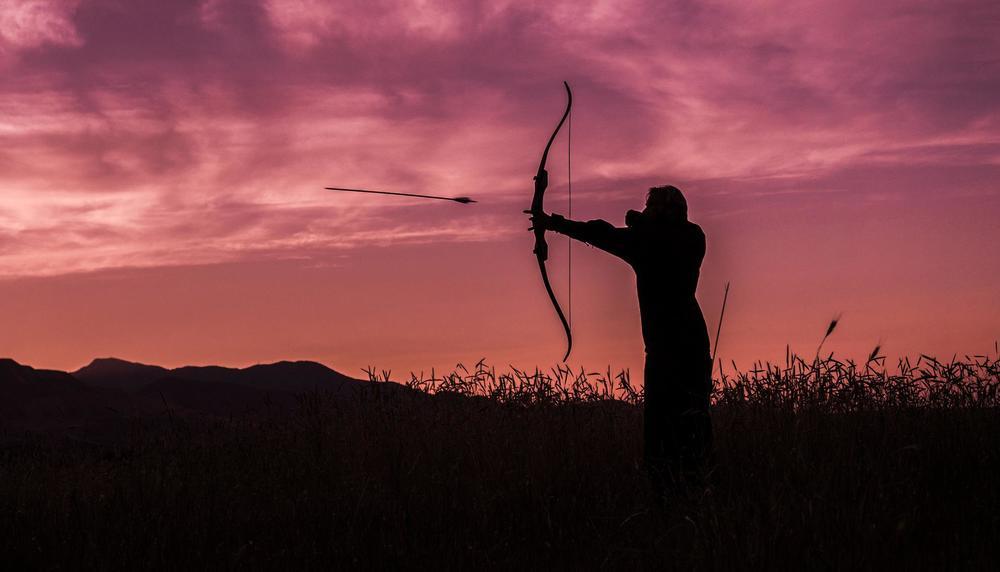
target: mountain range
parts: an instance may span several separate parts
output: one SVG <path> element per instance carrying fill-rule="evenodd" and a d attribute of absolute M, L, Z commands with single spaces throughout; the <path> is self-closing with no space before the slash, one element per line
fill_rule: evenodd
<path fill-rule="evenodd" d="M 197 382 L 207 384 L 222 384 L 268 391 L 284 391 L 300 392 L 316 390 L 340 391 L 359 383 L 366 384 L 370 382 L 351 378 L 319 363 L 306 361 L 283 361 L 271 364 L 256 365 L 241 369 L 216 366 L 188 366 L 172 369 L 111 358 L 99 358 L 69 375 L 89 386 L 112 389 L 119 389 L 129 392 L 140 391 L 152 384 L 164 385 L 160 382 L 180 381 Z"/>
<path fill-rule="evenodd" d="M 228 415 L 249 412 L 268 407 L 287 407 L 295 405 L 298 394 L 320 392 L 335 399 L 356 397 L 373 387 L 372 382 L 349 377 L 319 363 L 304 361 L 286 361 L 240 368 L 213 366 L 188 366 L 172 369 L 111 358 L 96 359 L 84 367 L 72 372 L 38 369 L 5 358 L 0 360 L 0 432 L 45 431 L 93 425 L 131 417 L 143 417 L 168 411 L 171 415 L 199 414 Z M 409 388 L 390 382 L 377 384 L 386 391 L 409 392 Z"/>

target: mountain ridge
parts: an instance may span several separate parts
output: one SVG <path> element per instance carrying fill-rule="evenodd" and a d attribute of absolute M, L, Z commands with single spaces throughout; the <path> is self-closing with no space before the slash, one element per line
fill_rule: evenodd
<path fill-rule="evenodd" d="M 228 416 L 296 408 L 302 393 L 318 392 L 333 399 L 363 403 L 356 398 L 371 394 L 373 390 L 405 397 L 417 394 L 415 390 L 393 382 L 377 383 L 349 377 L 320 363 L 308 361 L 282 361 L 239 368 L 216 366 L 185 366 L 172 369 L 110 357 L 93 359 L 88 365 L 72 372 L 36 369 L 10 358 L 0 358 L 0 438 L 6 430 L 78 432 L 81 428 L 97 426 L 119 427 L 110 433 L 119 433 L 127 419 L 140 417 L 155 418 L 164 414 L 185 416 L 192 415 Z"/>
<path fill-rule="evenodd" d="M 331 389 L 337 391 L 357 383 L 369 383 L 365 380 L 353 378 L 317 362 L 301 360 L 297 361 L 287 360 L 238 368 L 213 365 L 201 366 L 182 366 L 173 369 L 112 357 L 94 359 L 87 365 L 69 374 L 89 386 L 118 389 L 128 392 L 140 391 L 146 385 L 171 379 L 199 382 L 206 382 L 242 385 L 268 391 L 306 391 L 314 389 Z"/>

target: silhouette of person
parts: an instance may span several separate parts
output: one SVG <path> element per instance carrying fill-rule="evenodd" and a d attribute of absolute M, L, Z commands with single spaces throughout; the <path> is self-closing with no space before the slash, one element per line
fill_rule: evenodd
<path fill-rule="evenodd" d="M 604 220 L 574 221 L 555 214 L 544 214 L 532 217 L 533 224 L 594 246 L 624 260 L 635 272 L 646 356 L 644 372 L 645 399 L 644 416 L 644 460 L 653 485 L 661 492 L 679 479 L 697 476 L 710 450 L 712 437 L 709 409 L 712 363 L 706 324 L 695 294 L 701 265 L 706 249 L 705 235 L 700 227 L 688 220 L 686 199 L 674 185 L 649 188 L 644 211 L 629 210 L 626 216 L 626 228 L 618 228 Z"/>

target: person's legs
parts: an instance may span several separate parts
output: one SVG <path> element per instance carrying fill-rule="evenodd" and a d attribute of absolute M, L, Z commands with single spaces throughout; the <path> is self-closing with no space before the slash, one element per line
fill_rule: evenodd
<path fill-rule="evenodd" d="M 712 430 L 709 412 L 709 402 L 711 390 L 711 359 L 664 359 L 660 356 L 647 354 L 645 371 L 644 450 L 645 463 L 653 485 L 660 492 L 678 480 L 699 476 L 707 459 L 712 445 Z"/>
<path fill-rule="evenodd" d="M 683 403 L 683 409 L 680 414 L 676 437 L 679 441 L 678 454 L 684 473 L 701 472 L 710 454 L 713 437 L 710 415 L 710 399 L 712 387 L 711 373 L 712 361 L 708 358 L 687 363 L 680 369 L 680 377 L 677 381 L 682 382 L 683 387 L 678 396 Z"/>
<path fill-rule="evenodd" d="M 670 374 L 671 363 L 657 355 L 647 353 L 644 374 L 644 459 L 647 473 L 657 496 L 662 498 L 676 478 L 676 460 L 679 454 L 678 429 L 682 409 L 678 409 L 679 401 L 676 391 L 675 381 Z"/>
<path fill-rule="evenodd" d="M 658 509 L 662 511 L 666 508 L 664 500 L 669 480 L 667 476 L 667 437 L 669 430 L 662 392 L 664 381 L 661 376 L 655 359 L 647 354 L 644 370 L 643 452 L 645 468 Z"/>

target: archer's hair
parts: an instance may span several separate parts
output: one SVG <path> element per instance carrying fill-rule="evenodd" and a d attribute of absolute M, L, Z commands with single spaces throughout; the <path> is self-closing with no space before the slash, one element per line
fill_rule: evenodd
<path fill-rule="evenodd" d="M 668 205 L 677 210 L 678 214 L 682 214 L 685 220 L 687 217 L 687 202 L 682 192 L 676 187 L 672 185 L 665 185 L 667 186 L 651 187 L 648 192 L 647 200 L 652 199 L 654 202 Z"/>

